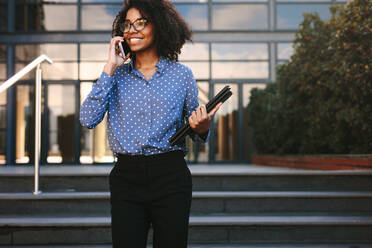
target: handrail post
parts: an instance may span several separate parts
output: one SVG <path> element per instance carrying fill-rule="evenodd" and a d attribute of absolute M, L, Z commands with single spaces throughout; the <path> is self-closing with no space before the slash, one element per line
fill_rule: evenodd
<path fill-rule="evenodd" d="M 40 165 L 39 167 L 40 158 L 40 154 L 41 134 L 40 135 L 41 129 L 41 73 L 40 62 L 37 66 L 36 72 L 35 87 L 35 146 L 34 161 L 35 165 L 34 172 L 34 190 L 33 194 L 36 195 L 40 194 L 41 192 L 39 189 Z"/>

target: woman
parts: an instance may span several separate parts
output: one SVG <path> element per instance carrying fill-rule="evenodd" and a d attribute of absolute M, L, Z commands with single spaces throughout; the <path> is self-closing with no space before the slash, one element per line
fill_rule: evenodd
<path fill-rule="evenodd" d="M 108 114 L 108 135 L 110 146 L 118 159 L 109 176 L 113 248 L 145 248 L 150 224 L 153 229 L 153 246 L 159 248 L 178 248 L 187 247 L 188 224 L 192 192 L 191 175 L 183 156 L 187 153 L 184 145 L 171 146 L 167 140 L 183 125 L 183 119 L 187 118 L 194 132 L 193 140 L 207 142 L 209 134 L 209 125 L 220 104 L 208 114 L 204 106 L 198 107 L 198 92 L 192 72 L 189 68 L 177 62 L 180 51 L 186 40 L 191 40 L 191 31 L 169 0 L 127 0 L 113 23 L 113 38 L 111 39 L 108 60 L 100 77 L 81 107 L 80 120 L 83 126 L 93 128 L 100 123 L 107 110 Z M 125 58 L 118 48 L 118 44 L 123 41 L 127 43 L 131 51 Z M 130 63 L 124 63 L 130 56 Z"/>

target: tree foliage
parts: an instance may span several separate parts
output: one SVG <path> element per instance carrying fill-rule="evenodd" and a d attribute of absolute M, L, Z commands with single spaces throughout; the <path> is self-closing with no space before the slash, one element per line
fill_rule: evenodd
<path fill-rule="evenodd" d="M 258 153 L 295 154 L 364 154 L 372 152 L 372 75 L 371 71 L 372 59 L 372 2 L 368 0 L 355 0 L 344 6 L 331 6 L 332 18 L 328 21 L 322 21 L 317 14 L 306 13 L 293 42 L 294 52 L 289 61 L 277 67 L 277 82 L 270 84 L 265 90 L 253 89 L 251 96 L 250 103 L 246 111 L 249 117 L 247 125 L 255 129 L 254 142 Z"/>

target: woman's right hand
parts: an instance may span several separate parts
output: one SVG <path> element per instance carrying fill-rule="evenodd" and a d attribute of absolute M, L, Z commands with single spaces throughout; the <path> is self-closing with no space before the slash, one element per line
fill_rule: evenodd
<path fill-rule="evenodd" d="M 121 66 L 128 59 L 130 55 L 129 52 L 126 56 L 124 60 L 123 58 L 119 47 L 120 42 L 124 41 L 124 37 L 116 36 L 112 38 L 110 42 L 110 46 L 108 60 L 104 68 L 104 72 L 105 72 L 111 76 L 113 75 L 117 67 Z"/>

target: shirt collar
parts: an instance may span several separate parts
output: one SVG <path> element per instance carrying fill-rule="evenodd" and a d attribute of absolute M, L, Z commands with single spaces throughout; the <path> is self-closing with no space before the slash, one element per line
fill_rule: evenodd
<path fill-rule="evenodd" d="M 156 64 L 157 72 L 162 73 L 165 68 L 167 64 L 167 60 L 163 57 L 161 56 L 159 59 L 158 63 Z M 132 71 L 135 67 L 134 64 L 134 62 L 132 59 L 129 64 L 130 64 L 130 68 Z"/>

